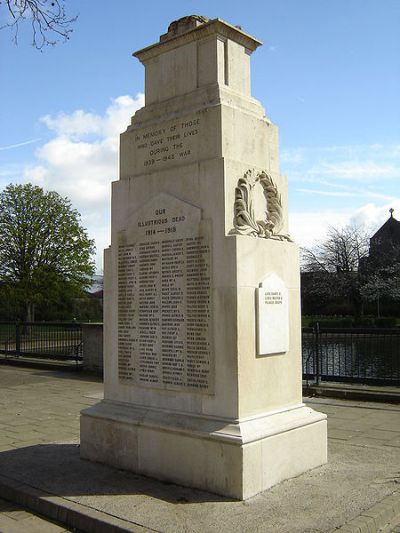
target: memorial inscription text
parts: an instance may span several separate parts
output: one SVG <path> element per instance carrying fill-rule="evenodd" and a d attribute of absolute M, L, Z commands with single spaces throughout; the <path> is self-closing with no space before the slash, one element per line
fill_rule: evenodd
<path fill-rule="evenodd" d="M 267 305 L 283 304 L 283 299 L 282 294 L 280 291 L 276 291 L 270 292 L 272 291 L 266 291 L 264 295 L 264 303 Z"/>
<path fill-rule="evenodd" d="M 201 125 L 201 119 L 197 117 L 186 119 L 182 119 L 162 127 L 146 130 L 135 134 L 134 139 L 136 152 L 138 156 L 143 162 L 143 167 L 148 167 L 157 166 L 159 163 L 172 162 L 186 159 L 192 155 L 192 139 L 199 134 Z"/>
<path fill-rule="evenodd" d="M 176 389 L 184 388 L 205 392 L 210 392 L 210 319 L 210 250 L 207 232 L 201 232 L 197 223 L 193 233 L 193 221 L 189 221 L 187 216 L 162 207 L 152 211 L 152 216 L 138 218 L 136 222 L 139 239 L 135 243 L 119 245 L 118 262 L 118 332 L 119 378 L 124 381 L 132 381 L 139 385 Z"/>

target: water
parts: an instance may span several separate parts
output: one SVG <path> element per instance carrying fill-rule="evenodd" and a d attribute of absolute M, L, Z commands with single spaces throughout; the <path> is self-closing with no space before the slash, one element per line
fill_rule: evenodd
<path fill-rule="evenodd" d="M 322 377 L 337 379 L 344 378 L 368 381 L 375 380 L 389 382 L 400 382 L 400 333 L 377 334 L 373 333 L 330 333 L 326 331 L 319 334 L 320 373 Z M 315 354 L 316 350 L 316 338 L 314 333 L 303 332 L 303 374 L 315 374 L 316 366 Z"/>

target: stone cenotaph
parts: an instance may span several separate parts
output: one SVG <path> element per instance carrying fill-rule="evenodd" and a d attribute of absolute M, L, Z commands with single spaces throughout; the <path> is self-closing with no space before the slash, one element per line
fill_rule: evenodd
<path fill-rule="evenodd" d="M 133 54 L 145 67 L 145 106 L 135 114 L 120 141 L 120 179 L 112 185 L 112 244 L 105 254 L 105 400 L 81 412 L 81 457 L 145 475 L 243 500 L 327 461 L 326 416 L 302 404 L 302 375 L 298 247 L 289 239 L 287 223 L 287 181 L 279 172 L 277 128 L 266 116 L 262 105 L 250 95 L 250 54 L 262 43 L 221 19 L 191 16 L 172 22 L 160 41 Z"/>

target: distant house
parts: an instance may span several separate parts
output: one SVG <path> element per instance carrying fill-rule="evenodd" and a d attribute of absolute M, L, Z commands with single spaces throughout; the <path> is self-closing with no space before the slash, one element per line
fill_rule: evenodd
<path fill-rule="evenodd" d="M 99 303 L 102 309 L 103 307 L 103 276 L 101 275 L 94 275 L 93 278 L 91 287 L 87 291 L 90 298 L 99 302 Z"/>
<path fill-rule="evenodd" d="M 361 271 L 372 273 L 378 268 L 382 268 L 384 266 L 388 266 L 395 261 L 400 261 L 400 222 L 393 217 L 393 209 L 390 209 L 390 217 L 375 233 L 370 239 L 369 253 L 368 256 L 361 259 L 359 267 Z"/>
<path fill-rule="evenodd" d="M 390 209 L 390 217 L 377 231 L 370 239 L 370 247 L 369 256 L 371 257 L 377 254 L 386 254 L 390 253 L 395 249 L 400 246 L 400 222 L 393 217 L 393 209 Z"/>
<path fill-rule="evenodd" d="M 93 299 L 98 301 L 102 309 L 103 307 L 103 289 L 101 289 L 94 292 L 90 292 L 89 295 L 89 297 Z"/>
<path fill-rule="evenodd" d="M 91 294 L 93 294 L 103 289 L 103 276 L 99 274 L 95 274 L 92 279 L 92 283 L 87 292 Z"/>

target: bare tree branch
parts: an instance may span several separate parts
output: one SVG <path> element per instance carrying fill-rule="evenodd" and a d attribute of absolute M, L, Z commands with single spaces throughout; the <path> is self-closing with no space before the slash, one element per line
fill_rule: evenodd
<path fill-rule="evenodd" d="M 342 229 L 330 228 L 327 235 L 326 239 L 310 249 L 302 249 L 302 270 L 304 274 L 302 291 L 303 297 L 316 299 L 320 302 L 331 302 L 338 299 L 351 302 L 357 314 L 361 311 L 364 303 L 384 297 L 394 301 L 400 298 L 400 245 L 394 245 L 380 249 L 378 253 L 371 254 L 369 246 L 369 231 L 362 227 L 356 226 L 347 226 Z"/>
<path fill-rule="evenodd" d="M 13 41 L 18 44 L 19 26 L 29 20 L 32 28 L 32 44 L 36 49 L 41 50 L 48 45 L 54 45 L 61 40 L 68 40 L 73 29 L 72 26 L 77 19 L 77 16 L 70 17 L 66 14 L 64 6 L 64 0 L 0 0 L 0 7 L 6 6 L 10 17 L 10 21 L 0 27 L 0 29 L 9 28 L 13 31 Z"/>
<path fill-rule="evenodd" d="M 302 249 L 302 272 L 309 272 L 311 277 L 303 288 L 306 294 L 328 301 L 338 297 L 352 302 L 356 310 L 360 309 L 362 302 L 360 291 L 362 283 L 362 277 L 359 270 L 360 260 L 368 255 L 369 245 L 369 238 L 365 229 L 355 226 L 347 226 L 341 229 L 330 227 L 326 239 L 311 249 Z"/>

